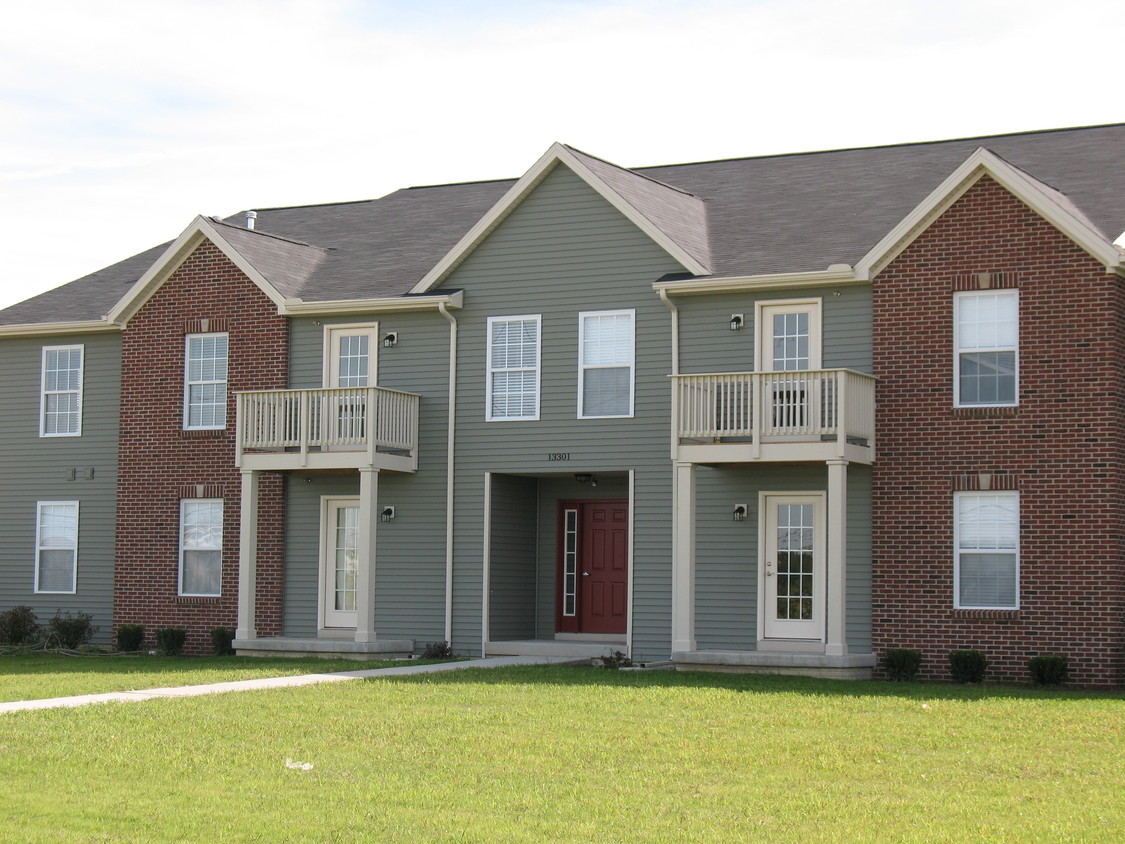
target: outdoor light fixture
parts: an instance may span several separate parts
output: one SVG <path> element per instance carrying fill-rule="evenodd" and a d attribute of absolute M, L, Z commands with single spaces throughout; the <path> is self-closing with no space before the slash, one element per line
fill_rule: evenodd
<path fill-rule="evenodd" d="M 387 332 L 383 338 L 383 346 L 386 348 L 390 348 L 397 345 L 398 339 L 397 332 Z"/>
<path fill-rule="evenodd" d="M 746 521 L 748 513 L 747 505 L 743 504 L 739 504 L 734 507 L 733 514 L 733 521 Z"/>
<path fill-rule="evenodd" d="M 592 487 L 596 487 L 598 483 L 596 476 L 589 473 L 577 473 L 573 476 L 578 483 L 590 484 Z"/>
<path fill-rule="evenodd" d="M 384 522 L 388 522 L 394 520 L 396 516 L 396 511 L 394 506 L 385 506 L 381 509 L 380 520 Z"/>
<path fill-rule="evenodd" d="M 731 331 L 740 331 L 744 326 L 744 314 L 732 314 L 730 318 L 729 325 Z"/>

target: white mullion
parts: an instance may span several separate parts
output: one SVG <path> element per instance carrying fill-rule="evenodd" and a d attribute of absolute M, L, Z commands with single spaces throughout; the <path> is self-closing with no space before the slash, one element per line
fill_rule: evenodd
<path fill-rule="evenodd" d="M 54 594 L 76 594 L 76 576 L 78 551 L 79 501 L 39 501 L 36 506 L 36 522 L 34 588 L 35 593 Z M 70 589 L 41 589 L 42 556 L 44 551 L 53 552 L 69 551 L 71 556 L 70 569 Z M 68 508 L 73 525 L 73 541 L 66 545 L 49 544 L 49 537 L 44 537 L 44 512 L 46 508 Z"/>
<path fill-rule="evenodd" d="M 521 315 L 519 316 L 489 317 L 487 325 L 487 352 L 486 421 L 520 420 L 525 421 L 539 420 L 541 387 L 541 359 L 542 335 L 540 315 Z M 534 325 L 533 363 L 527 364 L 523 359 L 522 348 L 529 343 L 522 338 L 514 344 L 507 335 L 504 339 L 505 359 L 510 356 L 506 353 L 515 346 L 521 348 L 521 365 L 511 366 L 506 359 L 504 366 L 497 366 L 495 358 L 496 347 L 494 341 L 498 327 L 503 326 L 508 332 L 516 324 L 520 324 L 520 332 L 526 331 L 526 324 Z M 518 413 L 512 413 L 510 385 L 506 384 L 503 395 L 506 399 L 505 412 L 497 414 L 494 410 L 495 402 L 498 395 L 496 383 L 499 374 L 521 376 L 521 395 L 530 392 L 522 386 L 526 376 L 530 374 L 534 383 L 532 387 L 532 405 L 527 413 L 522 405 L 527 400 L 521 396 L 521 405 Z"/>
<path fill-rule="evenodd" d="M 84 346 L 80 344 L 64 346 L 45 346 L 42 350 L 41 375 L 40 437 L 65 437 L 81 435 L 84 379 Z M 63 412 L 48 410 L 52 397 L 67 396 L 74 396 L 74 408 Z M 58 383 L 60 373 L 67 373 L 67 389 L 58 389 Z M 64 416 L 68 417 L 65 430 L 59 431 L 58 420 Z M 67 356 L 67 367 L 59 366 L 59 358 L 64 352 Z M 48 381 L 54 373 L 56 385 L 54 389 L 48 388 Z M 77 367 L 71 365 L 71 356 L 75 351 L 78 355 Z M 48 364 L 54 354 L 56 367 L 52 368 Z M 50 431 L 49 418 L 53 420 L 56 430 Z M 72 379 L 78 381 L 76 386 L 71 385 Z"/>

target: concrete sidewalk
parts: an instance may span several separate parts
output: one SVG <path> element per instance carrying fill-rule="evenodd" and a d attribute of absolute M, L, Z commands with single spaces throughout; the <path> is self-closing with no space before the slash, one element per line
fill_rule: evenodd
<path fill-rule="evenodd" d="M 530 656 L 505 656 L 463 661 L 415 665 L 406 664 L 394 667 L 270 678 L 264 678 L 197 685 L 83 695 L 26 701 L 0 702 L 0 713 L 31 710 L 75 707 L 98 703 L 117 702 L 136 702 L 162 698 L 174 698 L 263 689 L 295 687 L 376 677 L 410 675 L 453 670 L 499 667 L 513 665 L 564 664 L 577 662 L 573 658 Z"/>

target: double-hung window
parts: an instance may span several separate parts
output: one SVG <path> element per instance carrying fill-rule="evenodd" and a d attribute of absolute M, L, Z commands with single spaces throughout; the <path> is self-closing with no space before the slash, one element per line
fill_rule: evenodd
<path fill-rule="evenodd" d="M 185 365 L 185 389 L 184 428 L 189 430 L 198 429 L 223 429 L 226 425 L 228 338 L 227 333 L 190 334 L 186 338 Z"/>
<path fill-rule="evenodd" d="M 540 410 L 540 357 L 541 317 L 536 315 L 489 317 L 487 327 L 487 378 L 486 417 L 487 421 L 512 420 L 538 420 Z"/>
<path fill-rule="evenodd" d="M 955 521 L 954 532 L 955 560 L 954 572 L 955 608 L 1017 609 L 1019 569 L 1018 559 L 1019 515 L 1019 498 L 1017 492 L 961 492 L 955 494 Z"/>
<path fill-rule="evenodd" d="M 180 518 L 180 558 L 179 591 L 180 595 L 201 596 L 219 596 L 221 592 L 223 521 L 223 499 L 182 499 Z"/>
<path fill-rule="evenodd" d="M 955 333 L 955 406 L 1015 406 L 1018 402 L 1018 291 L 1005 289 L 996 291 L 966 292 L 955 294 L 954 305 Z"/>
<path fill-rule="evenodd" d="M 634 379 L 634 328 L 635 312 L 630 310 L 579 313 L 579 364 L 578 417 L 585 418 L 631 417 L 633 413 Z"/>
<path fill-rule="evenodd" d="M 84 346 L 80 345 L 44 347 L 42 359 L 41 390 L 40 436 L 46 437 L 77 436 L 81 435 L 81 424 Z"/>
<path fill-rule="evenodd" d="M 77 501 L 42 501 L 37 503 L 36 536 L 35 593 L 75 593 L 78 541 L 78 512 L 79 506 Z"/>

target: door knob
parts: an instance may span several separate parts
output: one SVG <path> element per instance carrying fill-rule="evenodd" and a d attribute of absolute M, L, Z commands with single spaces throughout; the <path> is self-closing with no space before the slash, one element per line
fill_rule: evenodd
<path fill-rule="evenodd" d="M 589 572 L 585 571 L 582 574 L 583 577 L 587 577 L 589 576 Z"/>

